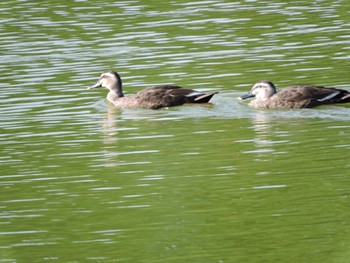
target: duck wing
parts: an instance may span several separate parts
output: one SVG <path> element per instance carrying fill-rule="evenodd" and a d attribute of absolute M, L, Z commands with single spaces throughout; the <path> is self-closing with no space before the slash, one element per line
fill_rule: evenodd
<path fill-rule="evenodd" d="M 137 93 L 136 96 L 140 104 L 144 107 L 156 109 L 157 108 L 176 106 L 182 105 L 188 103 L 207 103 L 217 92 L 208 93 L 204 93 L 189 89 L 186 89 L 179 86 L 167 85 L 161 85 L 148 88 Z"/>
<path fill-rule="evenodd" d="M 319 86 L 297 85 L 280 90 L 279 92 L 275 94 L 276 98 L 281 102 L 289 103 L 290 106 L 294 108 L 304 108 L 313 107 L 318 105 L 335 103 L 350 102 L 350 97 L 349 92 L 345 90 L 327 87 Z"/>

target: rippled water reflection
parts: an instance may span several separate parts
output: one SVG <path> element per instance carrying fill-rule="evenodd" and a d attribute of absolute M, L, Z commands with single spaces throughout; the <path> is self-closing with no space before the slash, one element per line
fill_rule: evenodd
<path fill-rule="evenodd" d="M 100 2 L 78 1 L 59 3 L 8 0 L 0 2 L 1 22 L 0 131 L 0 189 L 0 262 L 176 262 L 290 262 L 348 262 L 348 201 L 349 105 L 333 105 L 313 109 L 264 111 L 250 109 L 235 98 L 246 92 L 257 80 L 268 79 L 276 83 L 278 88 L 297 83 L 328 85 L 348 89 L 349 55 L 349 15 L 344 1 L 295 1 L 291 2 L 265 1 L 226 2 L 221 0 L 192 2 L 178 0 L 160 4 L 154 1 L 136 1 Z M 106 69 L 115 69 L 121 74 L 126 92 L 132 93 L 151 84 L 172 83 L 201 90 L 221 90 L 211 105 L 179 107 L 154 111 L 135 109 L 122 110 L 113 108 L 105 102 L 106 90 L 86 91 L 87 87 Z"/>

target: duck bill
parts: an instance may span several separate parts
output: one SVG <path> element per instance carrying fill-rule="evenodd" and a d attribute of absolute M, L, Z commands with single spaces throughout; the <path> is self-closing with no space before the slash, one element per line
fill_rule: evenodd
<path fill-rule="evenodd" d="M 240 97 L 239 98 L 239 99 L 244 100 L 246 99 L 255 97 L 256 96 L 251 93 L 248 93 Z"/>
<path fill-rule="evenodd" d="M 98 82 L 92 86 L 91 86 L 86 89 L 93 89 L 101 87 L 101 84 Z"/>

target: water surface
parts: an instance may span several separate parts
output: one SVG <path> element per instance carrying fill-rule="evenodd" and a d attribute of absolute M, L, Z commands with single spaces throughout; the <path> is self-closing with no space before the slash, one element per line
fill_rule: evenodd
<path fill-rule="evenodd" d="M 236 99 L 260 79 L 272 80 L 278 88 L 297 83 L 325 85 L 349 89 L 349 14 L 343 1 L 293 1 L 289 3 L 274 1 L 172 1 L 160 4 L 155 1 L 78 1 L 59 3 L 7 0 L 0 3 L 1 23 L 0 130 L 0 188 L 0 262 L 321 262 L 347 262 L 349 257 L 349 219 L 348 205 L 349 183 L 350 109 L 348 105 L 323 106 L 315 109 L 287 110 L 254 110 Z M 89 91 L 84 88 L 95 82 L 102 72 L 111 68 L 121 73 L 126 92 L 131 93 L 153 84 L 172 83 L 200 90 L 219 90 L 211 105 L 178 107 L 158 110 L 115 109 L 105 101 L 106 90 Z"/>

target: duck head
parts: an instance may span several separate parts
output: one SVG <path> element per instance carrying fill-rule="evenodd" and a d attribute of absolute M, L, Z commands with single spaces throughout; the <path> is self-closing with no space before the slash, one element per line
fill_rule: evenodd
<path fill-rule="evenodd" d="M 97 82 L 97 83 L 92 86 L 87 88 L 88 89 L 93 89 L 97 88 L 102 87 L 109 89 L 110 91 L 114 91 L 121 95 L 123 95 L 122 92 L 122 82 L 120 77 L 118 73 L 113 71 L 109 71 L 102 74 Z"/>
<path fill-rule="evenodd" d="M 276 93 L 276 89 L 273 83 L 269 81 L 259 81 L 253 86 L 250 92 L 238 98 L 242 100 L 254 97 L 259 100 L 265 100 L 269 98 Z"/>

